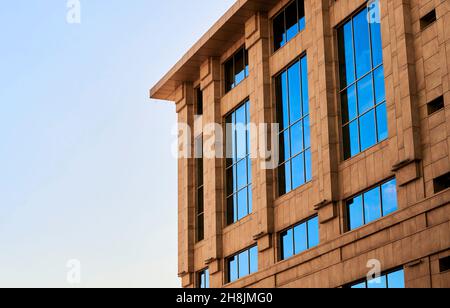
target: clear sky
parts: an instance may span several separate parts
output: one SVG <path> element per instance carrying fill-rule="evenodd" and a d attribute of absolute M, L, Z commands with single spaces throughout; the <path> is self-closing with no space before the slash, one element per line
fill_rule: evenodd
<path fill-rule="evenodd" d="M 174 139 L 170 132 L 176 121 L 175 108 L 171 103 L 152 101 L 148 98 L 148 90 L 234 2 L 234 0 L 164 0 L 81 0 L 81 24 L 67 24 L 67 0 L 15 0 L 1 2 L 0 9 L 0 287 L 71 287 L 66 278 L 68 271 L 67 260 L 78 259 L 81 265 L 81 287 L 178 287 L 177 268 L 177 185 L 176 161 L 171 154 L 171 145 Z"/>

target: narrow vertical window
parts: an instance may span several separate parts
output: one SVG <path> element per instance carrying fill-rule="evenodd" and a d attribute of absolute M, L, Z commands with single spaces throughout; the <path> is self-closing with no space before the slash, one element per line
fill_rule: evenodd
<path fill-rule="evenodd" d="M 279 142 L 280 148 L 280 165 L 278 169 L 279 183 L 279 196 L 283 195 L 299 187 L 312 180 L 310 125 L 308 84 L 307 75 L 307 62 L 306 57 L 303 57 L 276 77 L 277 113 L 278 122 L 280 125 Z"/>
<path fill-rule="evenodd" d="M 387 182 L 351 199 L 347 200 L 348 226 L 349 231 L 356 229 L 380 218 L 389 215 L 398 209 L 396 179 Z"/>
<path fill-rule="evenodd" d="M 341 100 L 344 159 L 348 159 L 362 152 L 388 138 L 387 111 L 386 104 L 384 74 L 382 56 L 381 33 L 380 22 L 367 18 L 373 14 L 368 14 L 368 9 L 366 8 L 354 16 L 342 26 L 338 30 L 340 77 L 340 92 Z M 375 8 L 379 10 L 378 2 Z"/>
<path fill-rule="evenodd" d="M 228 60 L 225 62 L 224 67 L 225 89 L 226 93 L 233 89 L 245 79 L 249 75 L 248 58 L 248 52 L 243 46 Z"/>
<path fill-rule="evenodd" d="M 227 281 L 229 282 L 233 282 L 239 279 L 257 272 L 258 270 L 258 250 L 257 245 L 251 248 L 228 258 L 226 262 L 228 274 Z"/>
<path fill-rule="evenodd" d="M 295 0 L 290 3 L 274 18 L 272 22 L 273 30 L 273 38 L 274 52 L 282 47 L 293 38 L 300 32 L 305 29 L 305 17 L 304 0 Z"/>
<path fill-rule="evenodd" d="M 210 278 L 209 269 L 206 269 L 198 273 L 197 274 L 197 288 L 203 289 L 207 289 L 210 288 Z"/>
<path fill-rule="evenodd" d="M 365 280 L 349 285 L 348 288 L 359 289 L 367 289 L 365 288 L 374 289 L 401 289 L 405 288 L 405 283 L 404 272 L 403 268 L 398 270 L 395 270 L 382 275 L 378 278 L 370 280 Z"/>
<path fill-rule="evenodd" d="M 295 226 L 285 231 L 280 234 L 281 250 L 281 260 L 285 260 L 290 258 L 295 255 L 299 254 L 305 251 L 314 247 L 318 246 L 320 242 L 319 235 L 319 221 L 317 216 Z"/>
<path fill-rule="evenodd" d="M 232 224 L 240 220 L 249 215 L 252 211 L 252 173 L 250 153 L 250 132 L 249 128 L 250 118 L 250 102 L 248 101 L 229 114 L 226 119 L 226 151 L 227 155 L 226 164 L 226 178 L 227 208 L 227 224 Z"/>
<path fill-rule="evenodd" d="M 196 137 L 195 142 L 195 181 L 196 191 L 195 189 L 196 197 L 196 241 L 198 242 L 204 240 L 204 190 L 203 167 L 203 135 L 201 135 Z M 196 91 L 196 108 L 195 112 L 197 116 L 201 116 L 203 113 L 203 98 L 202 91 L 198 88 Z"/>

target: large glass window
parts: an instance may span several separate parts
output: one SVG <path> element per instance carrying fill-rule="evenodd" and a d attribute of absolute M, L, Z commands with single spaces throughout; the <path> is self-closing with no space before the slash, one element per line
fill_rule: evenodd
<path fill-rule="evenodd" d="M 368 9 L 364 9 L 353 17 L 341 27 L 338 30 L 340 73 L 340 92 L 342 108 L 342 118 L 344 159 L 348 159 L 364 151 L 378 143 L 388 138 L 388 132 L 384 74 L 382 55 L 381 34 L 380 23 L 367 18 L 377 14 L 368 14 Z"/>
<path fill-rule="evenodd" d="M 197 242 L 204 240 L 204 196 L 203 163 L 203 135 L 199 135 L 195 140 L 195 170 L 196 204 L 196 238 Z M 203 113 L 203 98 L 202 91 L 198 88 L 196 91 L 196 101 L 197 101 L 195 113 L 200 117 Z"/>
<path fill-rule="evenodd" d="M 228 282 L 232 282 L 249 275 L 254 273 L 258 271 L 258 252 L 257 245 L 253 247 L 227 259 Z"/>
<path fill-rule="evenodd" d="M 305 251 L 314 247 L 318 246 L 320 242 L 319 231 L 319 220 L 317 216 L 287 230 L 280 234 L 281 246 L 281 260 L 285 260 L 290 258 L 295 255 L 299 254 Z"/>
<path fill-rule="evenodd" d="M 307 58 L 303 57 L 279 75 L 276 79 L 277 111 L 278 122 L 280 125 L 279 142 L 280 152 L 280 165 L 278 169 L 279 181 L 279 196 L 283 195 L 303 185 L 312 179 L 310 126 L 308 84 L 307 73 Z"/>
<path fill-rule="evenodd" d="M 348 230 L 353 230 L 380 218 L 388 215 L 396 211 L 398 207 L 397 202 L 397 193 L 396 180 L 394 179 L 351 199 L 347 200 L 348 226 Z"/>
<path fill-rule="evenodd" d="M 300 32 L 305 29 L 305 19 L 304 0 L 295 0 L 286 6 L 273 20 L 273 26 L 274 48 L 275 51 L 282 47 Z"/>
<path fill-rule="evenodd" d="M 230 90 L 234 88 L 245 79 L 249 75 L 248 56 L 248 51 L 243 47 L 237 51 L 224 65 L 225 77 L 225 92 L 229 92 Z"/>
<path fill-rule="evenodd" d="M 378 279 L 366 280 L 350 285 L 349 287 L 355 289 L 363 289 L 367 288 L 372 289 L 387 289 L 385 288 L 394 289 L 401 289 L 405 288 L 404 269 L 399 269 L 401 270 L 396 270 L 380 276 Z"/>
<path fill-rule="evenodd" d="M 252 212 L 252 170 L 250 154 L 250 131 L 249 127 L 250 121 L 250 102 L 248 101 L 227 116 L 226 121 L 227 126 L 226 131 L 227 140 L 226 147 L 227 158 L 226 161 L 226 174 L 227 210 L 227 224 L 235 223 L 248 215 Z"/>
<path fill-rule="evenodd" d="M 198 273 L 197 274 L 197 288 L 204 289 L 210 288 L 210 278 L 209 269 L 206 269 Z"/>

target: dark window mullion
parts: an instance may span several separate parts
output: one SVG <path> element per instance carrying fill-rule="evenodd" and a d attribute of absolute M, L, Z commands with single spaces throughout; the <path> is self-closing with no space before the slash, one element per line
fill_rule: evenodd
<path fill-rule="evenodd" d="M 293 248 L 293 255 L 295 255 L 296 248 L 295 239 L 295 230 L 296 226 L 295 226 L 290 230 L 292 230 L 292 234 Z M 289 230 L 288 231 L 289 233 Z"/>
<path fill-rule="evenodd" d="M 239 279 L 241 278 L 240 267 L 240 254 L 238 254 L 236 255 L 237 265 L 237 278 Z"/>
<path fill-rule="evenodd" d="M 381 184 L 378 188 L 380 203 L 379 207 L 380 213 L 380 217 L 384 217 L 383 212 L 383 200 L 382 189 L 382 185 L 383 185 L 385 184 Z"/>
<path fill-rule="evenodd" d="M 253 247 L 249 249 L 248 252 L 248 260 L 247 258 L 248 264 L 248 269 L 249 275 L 253 274 L 251 272 L 251 251 L 253 248 Z"/>
<path fill-rule="evenodd" d="M 305 222 L 306 226 L 306 245 L 307 249 L 310 249 L 309 244 L 309 221 L 311 220 L 309 220 Z"/>
<path fill-rule="evenodd" d="M 366 225 L 365 209 L 365 194 L 367 193 L 363 193 L 361 196 L 362 202 L 361 200 L 362 204 L 362 209 L 363 221 L 363 225 Z"/>
<path fill-rule="evenodd" d="M 284 34 L 283 45 L 284 47 L 287 43 L 287 30 L 286 13 L 286 9 L 284 9 L 282 15 L 283 13 L 284 29 Z"/>
<path fill-rule="evenodd" d="M 236 54 L 234 54 L 233 57 L 233 90 L 236 86 Z"/>

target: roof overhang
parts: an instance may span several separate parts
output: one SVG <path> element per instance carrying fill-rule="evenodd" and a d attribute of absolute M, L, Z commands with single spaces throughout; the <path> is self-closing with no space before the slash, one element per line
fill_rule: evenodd
<path fill-rule="evenodd" d="M 245 34 L 245 23 L 255 12 L 262 11 L 267 11 L 276 4 L 277 0 L 238 0 L 212 27 L 169 71 L 150 91 L 150 98 L 172 101 L 174 100 L 173 95 L 176 89 L 184 82 L 195 82 L 198 78 L 201 64 L 210 57 L 220 57 L 231 45 Z"/>

